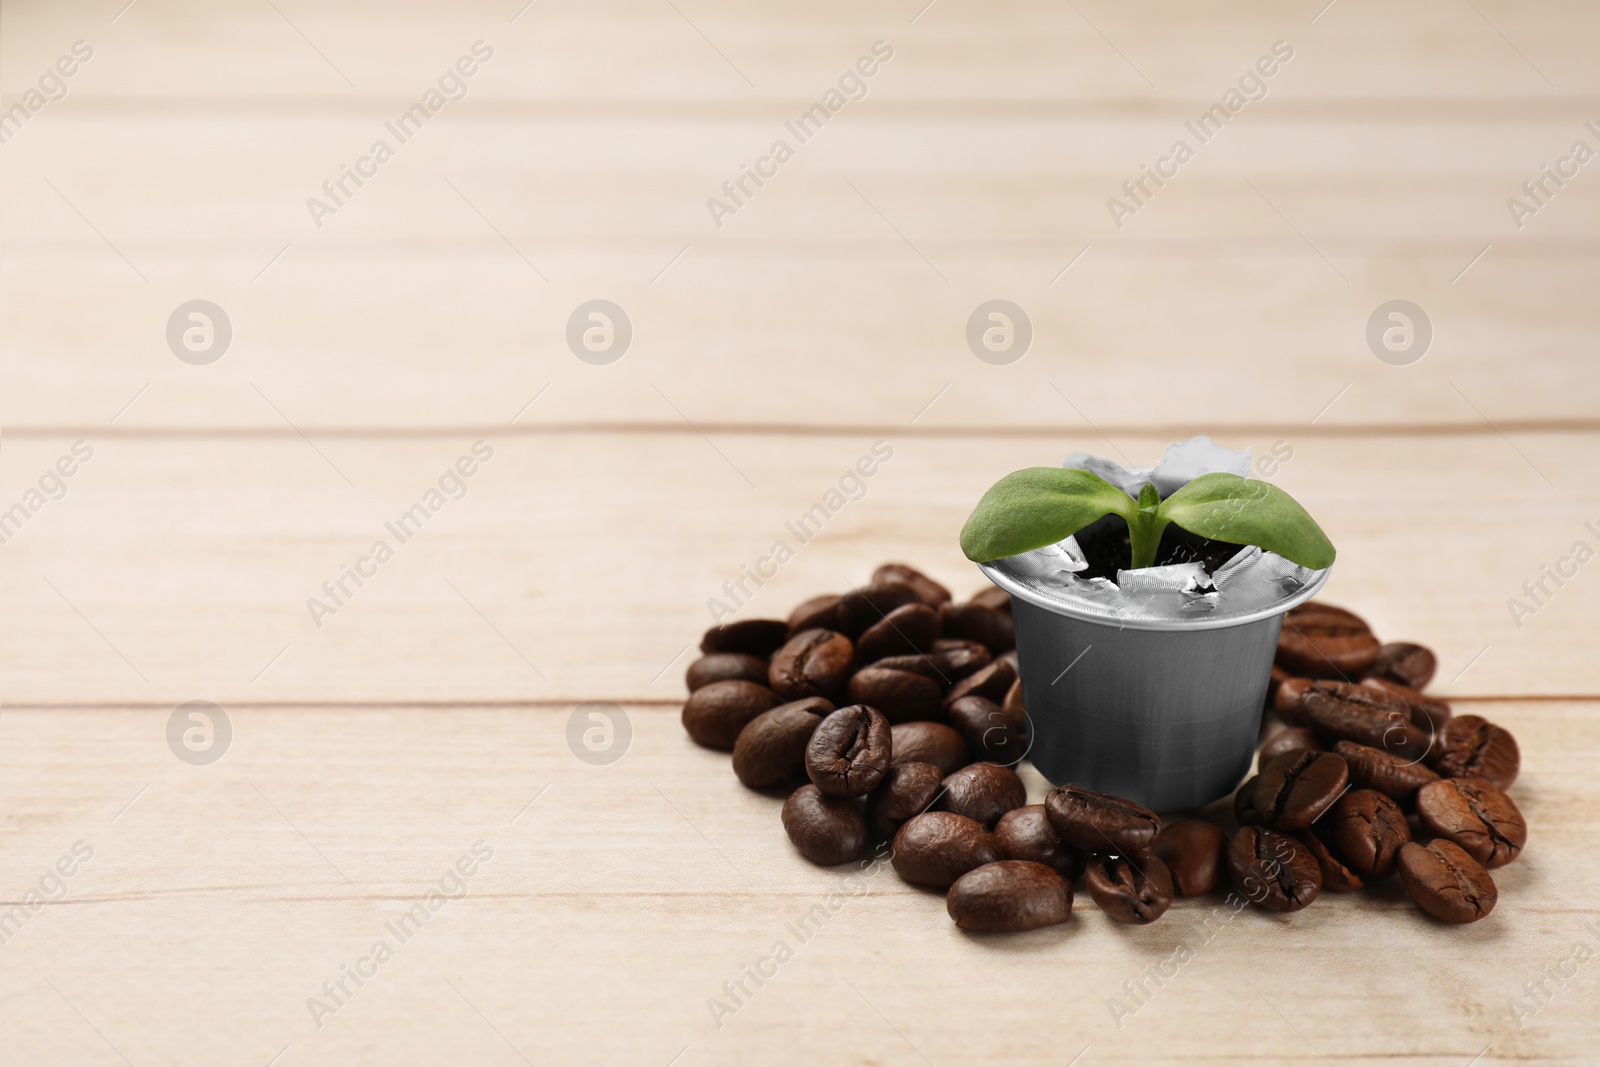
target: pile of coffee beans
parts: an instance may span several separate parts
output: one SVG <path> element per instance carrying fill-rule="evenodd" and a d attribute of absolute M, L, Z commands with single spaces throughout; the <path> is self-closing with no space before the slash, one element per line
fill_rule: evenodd
<path fill-rule="evenodd" d="M 1435 670 L 1434 654 L 1417 644 L 1381 644 L 1358 615 L 1313 601 L 1286 616 L 1268 694 L 1268 707 L 1281 722 L 1262 743 L 1257 773 L 1238 788 L 1229 813 L 1170 821 L 1131 801 L 1064 783 L 1032 806 L 1015 768 L 1028 748 L 1009 595 L 992 586 L 959 604 L 943 586 L 905 564 L 886 563 L 862 587 L 805 601 L 786 620 L 750 619 L 707 630 L 686 679 L 690 693 L 681 718 L 692 741 L 731 753 L 735 775 L 750 789 L 786 792 L 780 819 L 793 847 L 816 865 L 858 862 L 875 844 L 888 847 L 893 870 L 907 883 L 945 892 L 948 913 L 959 926 L 974 931 L 1023 931 L 1067 921 L 1078 878 L 1108 917 L 1131 925 L 1153 922 L 1179 897 L 1202 896 L 1230 886 L 1263 909 L 1290 913 L 1311 904 L 1323 889 L 1346 893 L 1395 874 L 1422 910 L 1447 922 L 1470 922 L 1489 913 L 1497 896 L 1489 870 L 1514 860 L 1526 842 L 1526 824 L 1506 792 L 1520 768 L 1516 742 L 1506 730 L 1422 693 Z"/>

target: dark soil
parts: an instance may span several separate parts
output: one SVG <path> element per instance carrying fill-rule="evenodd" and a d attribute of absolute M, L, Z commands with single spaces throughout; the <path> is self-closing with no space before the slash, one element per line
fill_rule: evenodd
<path fill-rule="evenodd" d="M 1088 569 L 1077 574 L 1081 578 L 1106 578 L 1114 582 L 1119 569 L 1130 567 L 1131 549 L 1126 522 L 1118 516 L 1109 515 L 1077 533 L 1077 542 L 1089 564 Z M 1169 525 L 1163 533 L 1155 561 L 1156 566 L 1199 561 L 1208 575 L 1213 573 L 1240 551 L 1241 545 L 1208 539 L 1181 529 L 1175 525 Z"/>

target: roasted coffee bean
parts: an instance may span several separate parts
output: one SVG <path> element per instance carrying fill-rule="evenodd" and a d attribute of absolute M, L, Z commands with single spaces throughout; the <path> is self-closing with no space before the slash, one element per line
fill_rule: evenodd
<path fill-rule="evenodd" d="M 1334 892 L 1351 892 L 1361 889 L 1365 884 L 1361 876 L 1344 864 L 1334 851 L 1331 842 L 1330 827 L 1325 819 L 1294 835 L 1315 859 L 1321 870 L 1322 888 Z"/>
<path fill-rule="evenodd" d="M 1321 868 L 1311 852 L 1296 839 L 1285 834 L 1258 826 L 1244 826 L 1232 837 L 1228 852 L 1228 865 L 1232 883 L 1247 899 L 1269 910 L 1284 912 L 1297 911 L 1313 902 L 1321 889 Z"/>
<path fill-rule="evenodd" d="M 938 794 L 945 772 L 931 763 L 911 762 L 891 765 L 878 787 L 867 799 L 866 814 L 869 829 L 880 839 L 890 840 L 906 821 L 928 810 Z"/>
<path fill-rule="evenodd" d="M 916 589 L 906 583 L 895 581 L 884 581 L 853 589 L 844 595 L 839 609 L 842 613 L 844 632 L 851 637 L 855 637 L 899 607 L 921 602 Z"/>
<path fill-rule="evenodd" d="M 1417 813 L 1423 825 L 1433 833 L 1451 839 L 1486 868 L 1493 869 L 1509 863 L 1519 855 L 1527 840 L 1526 822 L 1514 802 L 1505 794 L 1484 779 L 1447 778 L 1421 787 L 1416 796 Z"/>
<path fill-rule="evenodd" d="M 1400 848 L 1412 839 L 1404 812 L 1394 800 L 1375 790 L 1363 789 L 1349 792 L 1342 797 L 1328 816 L 1330 837 L 1336 853 L 1343 863 L 1367 881 L 1385 878 L 1394 873 Z"/>
<path fill-rule="evenodd" d="M 972 763 L 973 755 L 961 733 L 949 726 L 939 723 L 922 721 L 893 724 L 891 731 L 894 763 L 924 762 L 940 767 L 942 775 L 948 775 Z"/>
<path fill-rule="evenodd" d="M 916 569 L 904 563 L 889 562 L 881 565 L 872 573 L 871 582 L 877 584 L 896 582 L 909 586 L 916 591 L 922 603 L 934 607 L 951 600 L 953 596 L 947 588 Z"/>
<path fill-rule="evenodd" d="M 1500 789 L 1507 789 L 1517 778 L 1520 767 L 1519 746 L 1510 732 L 1476 715 L 1463 715 L 1450 721 L 1441 732 L 1434 752 L 1433 765 L 1441 775 L 1452 778 L 1473 777 L 1485 779 Z"/>
<path fill-rule="evenodd" d="M 1298 750 L 1280 756 L 1261 768 L 1252 801 L 1252 808 L 1259 813 L 1263 825 L 1283 831 L 1293 831 L 1309 826 L 1340 797 L 1346 787 L 1348 771 L 1343 759 L 1333 753 Z"/>
<path fill-rule="evenodd" d="M 1323 748 L 1312 731 L 1302 727 L 1288 727 L 1273 734 L 1261 745 L 1258 755 L 1259 765 L 1264 766 L 1279 756 L 1294 751 L 1321 752 Z"/>
<path fill-rule="evenodd" d="M 1055 869 L 1071 882 L 1083 872 L 1085 855 L 1062 841 L 1050 823 L 1043 804 L 1016 807 L 1002 815 L 993 830 L 1001 856 L 1007 859 L 1037 862 Z"/>
<path fill-rule="evenodd" d="M 1410 842 L 1401 849 L 1398 866 L 1401 880 L 1407 892 L 1422 909 L 1434 917 L 1449 923 L 1469 923 L 1488 915 L 1497 901 L 1497 890 L 1491 875 L 1480 863 L 1459 846 L 1449 840 L 1437 840 L 1425 846 Z"/>
<path fill-rule="evenodd" d="M 983 762 L 969 765 L 947 776 L 942 783 L 942 793 L 935 808 L 960 814 L 979 822 L 986 829 L 991 829 L 1006 812 L 1026 804 L 1026 789 L 1018 776 L 1009 768 L 990 762 Z"/>
<path fill-rule="evenodd" d="M 808 742 L 805 753 L 805 767 L 809 777 L 822 793 L 831 797 L 863 797 L 877 787 L 891 763 L 892 742 L 889 722 L 875 709 L 862 705 L 850 705 L 830 713 L 818 726 Z"/>
<path fill-rule="evenodd" d="M 916 603 L 896 608 L 864 631 L 856 643 L 857 661 L 864 666 L 890 656 L 921 654 L 927 652 L 938 637 L 939 625 L 937 612 L 926 604 Z"/>
<path fill-rule="evenodd" d="M 1264 707 L 1273 710 L 1278 691 L 1284 682 L 1293 676 L 1275 664 L 1271 667 L 1268 687 L 1265 694 Z"/>
<path fill-rule="evenodd" d="M 1352 680 L 1358 677 L 1376 662 L 1381 646 L 1363 619 L 1344 609 L 1312 601 L 1290 610 L 1284 619 L 1278 645 L 1276 660 L 1279 666 L 1293 674 L 1307 677 Z"/>
<path fill-rule="evenodd" d="M 915 673 L 872 666 L 859 671 L 850 679 L 847 691 L 850 700 L 877 708 L 893 723 L 927 720 L 941 720 L 946 717 L 940 704 L 940 687 L 937 682 Z"/>
<path fill-rule="evenodd" d="M 1088 853 L 1129 854 L 1149 846 L 1160 829 L 1160 820 L 1153 812 L 1128 800 L 1070 785 L 1063 785 L 1053 790 L 1046 799 L 1047 814 L 1057 833 L 1071 845 Z"/>
<path fill-rule="evenodd" d="M 1408 643 L 1388 643 L 1382 645 L 1378 657 L 1368 669 L 1368 677 L 1385 679 L 1419 691 L 1425 688 L 1435 675 L 1437 663 L 1434 653 L 1424 646 Z"/>
<path fill-rule="evenodd" d="M 808 599 L 791 612 L 787 621 L 787 630 L 789 637 L 814 628 L 842 632 L 845 624 L 841 597 L 833 594 L 826 594 Z"/>
<path fill-rule="evenodd" d="M 1227 838 L 1220 829 L 1208 822 L 1197 819 L 1181 819 L 1163 827 L 1148 850 L 1169 869 L 1174 887 L 1180 896 L 1189 897 L 1210 893 L 1222 883 L 1226 866 Z"/>
<path fill-rule="evenodd" d="M 700 646 L 701 652 L 706 654 L 722 652 L 743 653 L 765 659 L 771 656 L 787 639 L 788 629 L 786 622 L 768 619 L 748 619 L 711 628 L 704 633 Z"/>
<path fill-rule="evenodd" d="M 1014 621 L 1009 611 L 970 602 L 965 604 L 946 604 L 941 606 L 941 630 L 944 637 L 978 641 L 995 653 L 1007 651 L 1015 647 Z"/>
<path fill-rule="evenodd" d="M 832 866 L 852 861 L 861 857 L 866 845 L 866 826 L 862 813 L 852 800 L 824 796 L 814 785 L 805 785 L 796 790 L 783 804 L 781 819 L 788 837 L 808 860 L 821 866 Z"/>
<path fill-rule="evenodd" d="M 840 694 L 854 666 L 853 646 L 850 640 L 837 632 L 821 629 L 811 629 L 791 637 L 773 656 L 769 668 L 769 685 L 783 700 L 795 700 L 819 695 L 831 699 Z"/>
<path fill-rule="evenodd" d="M 907 670 L 938 682 L 941 687 L 951 685 L 990 664 L 992 657 L 986 647 L 978 643 L 940 639 L 934 643 L 932 650 L 926 654 L 886 657 L 875 662 L 873 666 L 888 669 Z"/>
<path fill-rule="evenodd" d="M 1452 717 L 1452 707 L 1443 700 L 1425 695 L 1417 690 L 1384 678 L 1369 677 L 1362 680 L 1362 685 L 1377 690 L 1388 698 L 1402 702 L 1407 706 L 1413 724 L 1429 736 L 1435 735 Z"/>
<path fill-rule="evenodd" d="M 766 686 L 768 682 L 768 663 L 763 659 L 743 653 L 713 653 L 701 657 L 693 662 L 686 671 L 686 687 L 692 692 L 713 682 L 729 680 L 747 680 Z"/>
<path fill-rule="evenodd" d="M 997 586 L 991 585 L 971 595 L 968 603 L 978 606 L 1003 611 L 1011 613 L 1011 595 Z"/>
<path fill-rule="evenodd" d="M 763 712 L 782 702 L 778 696 L 766 686 L 743 680 L 716 681 L 695 690 L 684 704 L 681 720 L 690 738 L 702 746 L 731 752 L 739 735 L 746 725 Z"/>
<path fill-rule="evenodd" d="M 737 777 L 747 787 L 760 789 L 777 784 L 803 772 L 806 747 L 816 728 L 834 708 L 830 702 L 821 698 L 810 698 L 775 707 L 757 716 L 739 734 L 733 749 L 732 766 Z"/>
<path fill-rule="evenodd" d="M 1272 705 L 1280 718 L 1287 726 L 1307 726 L 1302 710 L 1303 702 L 1314 680 L 1312 679 L 1291 676 L 1284 679 L 1278 688 Z"/>
<path fill-rule="evenodd" d="M 1350 781 L 1355 788 L 1376 790 L 1402 803 L 1409 803 L 1422 786 L 1437 780 L 1439 776 L 1423 764 L 1378 749 L 1348 741 L 1338 741 L 1333 751 L 1344 759 L 1349 769 Z"/>
<path fill-rule="evenodd" d="M 1089 859 L 1085 872 L 1085 883 L 1096 904 L 1113 920 L 1129 924 L 1146 924 L 1160 917 L 1170 906 L 1174 897 L 1174 886 L 1171 874 L 1165 864 L 1147 849 L 1124 856 L 1095 855 Z"/>
<path fill-rule="evenodd" d="M 982 932 L 1022 932 L 1064 923 L 1070 917 L 1073 893 L 1071 884 L 1056 871 L 1042 864 L 1017 860 L 1001 860 L 975 869 L 961 876 L 951 887 L 947 896 L 947 912 L 960 928 Z"/>
<path fill-rule="evenodd" d="M 907 883 L 944 890 L 969 871 L 1000 859 L 995 838 L 982 825 L 969 818 L 946 811 L 929 811 L 914 817 L 903 824 L 893 838 L 891 863 L 898 875 Z"/>
<path fill-rule="evenodd" d="M 1309 687 L 1302 701 L 1301 712 L 1306 724 L 1327 743 L 1348 740 L 1382 749 L 1409 759 L 1421 758 L 1430 748 L 1430 736 L 1412 722 L 1409 707 L 1403 702 L 1389 698 L 1374 688 L 1335 681 L 1317 681 Z"/>
<path fill-rule="evenodd" d="M 958 682 L 945 694 L 943 702 L 946 707 L 967 696 L 979 696 L 998 704 L 1003 701 L 1010 688 L 1019 679 L 1015 663 L 1000 657 L 987 666 Z"/>
<path fill-rule="evenodd" d="M 1259 775 L 1248 778 L 1236 791 L 1233 800 L 1233 810 L 1236 820 L 1240 826 L 1257 825 L 1261 823 L 1261 814 L 1254 806 L 1255 788 L 1259 781 Z"/>
<path fill-rule="evenodd" d="M 1023 704 L 1020 678 L 1008 689 L 1002 704 L 1003 710 L 1017 722 L 1023 724 L 1024 733 L 1026 729 L 1026 716 Z"/>
<path fill-rule="evenodd" d="M 1008 765 L 1014 765 L 1021 760 L 1027 749 L 1023 720 L 1020 715 L 1014 717 L 993 702 L 980 696 L 967 696 L 948 705 L 946 711 L 952 725 L 961 731 L 972 750 L 982 758 Z"/>

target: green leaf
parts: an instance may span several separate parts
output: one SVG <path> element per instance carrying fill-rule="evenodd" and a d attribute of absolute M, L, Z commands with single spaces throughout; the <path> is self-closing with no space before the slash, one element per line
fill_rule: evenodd
<path fill-rule="evenodd" d="M 1319 526 L 1298 502 L 1276 486 L 1226 473 L 1212 473 L 1196 478 L 1169 496 L 1159 507 L 1159 516 L 1186 530 L 1214 540 L 1261 547 L 1306 567 L 1320 570 L 1333 564 L 1336 550 Z"/>
<path fill-rule="evenodd" d="M 1138 515 L 1138 505 L 1127 493 L 1088 471 L 1051 467 L 1033 467 L 1011 473 L 993 485 L 980 500 L 961 531 L 961 547 L 970 560 L 984 562 L 1025 552 L 1058 542 L 1108 514 L 1118 514 L 1131 523 Z"/>

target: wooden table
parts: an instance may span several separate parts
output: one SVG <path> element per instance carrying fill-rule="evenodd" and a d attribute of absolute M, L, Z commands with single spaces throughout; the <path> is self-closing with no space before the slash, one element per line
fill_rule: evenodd
<path fill-rule="evenodd" d="M 1579 541 L 1600 549 L 1597 164 L 1569 162 L 1574 141 L 1600 147 L 1599 10 L 1579 3 L 1185 4 L 653 3 L 39 3 L 8 0 L 0 14 L 0 99 L 23 102 L 0 143 L 0 510 L 19 504 L 0 549 L 0 1013 L 9 1063 L 249 1064 L 450 1063 L 1595 1063 L 1597 967 L 1573 948 L 1599 945 L 1594 754 L 1600 746 L 1595 565 L 1561 562 Z M 1010 938 L 972 938 L 886 868 L 817 870 L 792 853 L 771 797 L 751 793 L 680 731 L 681 677 L 716 599 L 880 440 L 893 456 L 739 610 L 769 616 L 905 558 L 966 594 L 981 583 L 954 543 L 967 509 L 996 476 L 1082 448 L 1151 463 L 1167 442 L 1199 432 L 1286 459 L 1270 474 L 1323 521 L 1342 553 L 1328 597 L 1441 654 L 1440 692 L 1517 733 L 1526 768 L 1513 793 L 1535 829 L 1524 859 L 1501 871 L 1494 915 L 1464 930 L 1428 922 L 1393 885 L 1282 917 L 1187 900 L 1151 928 L 1116 928 L 1085 899 L 1066 926 Z M 981 361 L 965 337 L 975 307 L 1000 298 L 1024 308 L 1033 336 L 1020 360 Z M 632 326 L 625 354 L 568 348 L 568 319 L 592 299 L 620 305 Z M 1424 309 L 1432 342 L 1379 359 L 1366 337 L 1375 309 L 1398 298 Z M 222 759 L 198 764 L 179 754 L 191 700 L 219 706 L 231 732 Z M 610 702 L 614 763 L 580 760 L 585 701 Z M 1202 142 L 1188 126 L 1221 102 L 1227 123 Z M 1531 199 L 1543 163 L 1570 173 Z M 821 103 L 806 139 L 786 127 Z"/>

